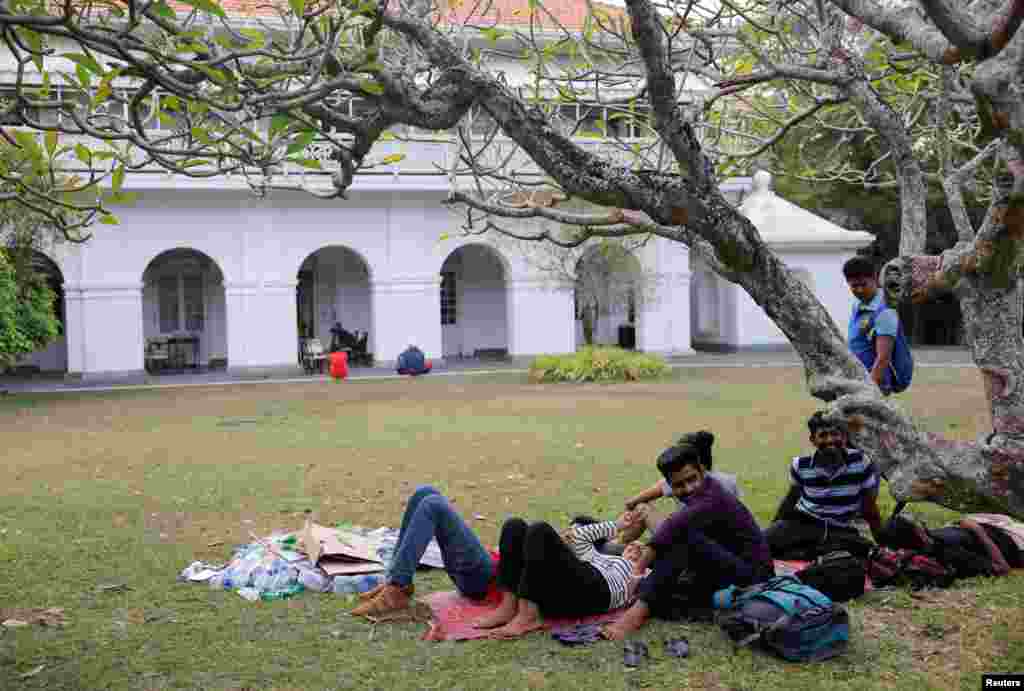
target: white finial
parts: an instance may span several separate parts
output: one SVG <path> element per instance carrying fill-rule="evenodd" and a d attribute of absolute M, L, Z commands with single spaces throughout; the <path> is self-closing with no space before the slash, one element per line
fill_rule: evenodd
<path fill-rule="evenodd" d="M 772 188 L 772 176 L 768 171 L 760 170 L 753 175 L 753 192 L 771 192 Z"/>

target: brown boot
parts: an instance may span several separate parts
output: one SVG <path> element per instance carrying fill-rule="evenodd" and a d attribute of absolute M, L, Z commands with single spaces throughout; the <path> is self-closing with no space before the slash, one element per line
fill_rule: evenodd
<path fill-rule="evenodd" d="M 364 601 L 350 612 L 351 616 L 374 618 L 409 609 L 412 602 L 412 596 L 414 589 L 412 585 L 403 587 L 396 584 L 387 583 L 372 599 Z"/>
<path fill-rule="evenodd" d="M 383 582 L 370 590 L 362 593 L 359 593 L 357 597 L 360 602 L 370 600 L 374 598 L 383 591 L 387 584 L 386 582 Z"/>

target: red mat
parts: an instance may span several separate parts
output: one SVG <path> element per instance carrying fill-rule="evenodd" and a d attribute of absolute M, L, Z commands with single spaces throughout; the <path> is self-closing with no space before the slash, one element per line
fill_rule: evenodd
<path fill-rule="evenodd" d="M 432 593 L 419 599 L 430 607 L 433 617 L 429 630 L 422 636 L 423 640 L 446 641 L 470 640 L 484 638 L 490 634 L 488 630 L 477 629 L 472 626 L 473 622 L 497 608 L 499 600 L 489 598 L 483 601 L 477 601 L 461 596 L 457 591 L 445 591 Z M 607 613 L 574 619 L 545 619 L 544 626 L 547 630 L 567 627 L 583 623 L 605 623 L 614 621 L 626 610 L 621 608 Z"/>
<path fill-rule="evenodd" d="M 493 587 L 487 598 L 481 601 L 473 600 L 462 596 L 456 591 L 445 591 L 432 593 L 419 599 L 430 607 L 432 614 L 431 626 L 424 635 L 422 640 L 447 641 L 454 641 L 480 639 L 488 636 L 489 631 L 474 628 L 472 623 L 497 608 L 501 598 Z M 605 623 L 615 621 L 624 613 L 625 607 L 607 613 L 574 619 L 546 619 L 544 625 L 546 630 L 564 628 L 579 624 L 592 623 Z M 774 560 L 776 575 L 793 574 L 809 565 L 810 562 Z M 865 577 L 865 591 L 873 590 L 870 579 Z"/>

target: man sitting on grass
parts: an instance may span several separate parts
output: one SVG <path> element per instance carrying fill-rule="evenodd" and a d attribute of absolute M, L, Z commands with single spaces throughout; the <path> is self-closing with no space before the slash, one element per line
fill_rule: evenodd
<path fill-rule="evenodd" d="M 654 516 L 649 515 L 648 504 L 664 497 L 670 497 L 675 500 L 678 508 L 685 508 L 685 497 L 678 496 L 664 478 L 625 502 L 625 510 L 630 511 L 638 511 L 644 520 L 634 528 L 623 532 L 615 541 L 610 541 L 601 551 L 621 553 L 624 546 L 640 538 L 647 529 L 652 533 L 656 530 L 659 522 Z M 712 448 L 714 441 L 714 435 L 706 430 L 684 434 L 676 444 L 681 445 L 690 444 L 699 451 L 702 465 L 707 476 L 715 480 L 727 491 L 739 499 L 741 495 L 735 476 L 712 471 L 713 463 Z"/>
<path fill-rule="evenodd" d="M 410 339 L 408 348 L 399 355 L 397 363 L 397 373 L 401 375 L 407 375 L 416 376 L 428 373 L 432 370 L 432 363 L 426 359 L 424 353 Z"/>
<path fill-rule="evenodd" d="M 661 523 L 651 539 L 635 558 L 634 575 L 643 574 L 649 566 L 653 570 L 637 584 L 637 600 L 619 620 L 604 627 L 601 632 L 607 639 L 620 640 L 641 627 L 651 615 L 675 619 L 679 614 L 679 590 L 685 588 L 688 617 L 709 611 L 713 592 L 730 585 L 747 586 L 773 577 L 773 565 L 762 533 L 749 509 L 706 473 L 702 464 L 700 449 L 692 444 L 679 444 L 668 449 L 658 458 L 658 467 L 678 497 L 685 500 L 685 506 Z M 685 587 L 680 584 L 681 576 L 687 581 Z"/>
<path fill-rule="evenodd" d="M 827 552 L 842 549 L 857 553 L 866 551 L 871 545 L 860 536 L 853 522 L 860 518 L 865 519 L 877 541 L 882 526 L 877 502 L 879 474 L 874 464 L 859 450 L 847 448 L 847 434 L 838 424 L 826 420 L 822 411 L 817 411 L 807 421 L 811 443 L 817 448 L 813 455 L 795 458 L 790 465 L 791 488 L 778 510 L 773 523 L 764 533 L 774 559 L 813 559 Z"/>

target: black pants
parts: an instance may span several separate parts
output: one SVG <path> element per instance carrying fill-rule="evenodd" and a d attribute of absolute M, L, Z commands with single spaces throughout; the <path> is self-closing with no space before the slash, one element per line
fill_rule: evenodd
<path fill-rule="evenodd" d="M 500 558 L 498 569 L 498 583 L 502 588 L 536 604 L 544 616 L 574 617 L 602 613 L 608 610 L 611 597 L 606 580 L 596 568 L 587 562 L 581 561 L 550 525 L 542 522 L 529 525 L 521 519 L 514 518 L 506 521 L 503 526 L 499 542 Z"/>
<path fill-rule="evenodd" d="M 654 616 L 666 616 L 676 603 L 679 595 L 684 595 L 687 602 L 695 608 L 706 608 L 711 606 L 713 592 L 731 585 L 745 586 L 771 578 L 771 566 L 751 563 L 719 543 L 709 538 L 700 530 L 690 528 L 669 549 L 660 551 L 652 565 L 652 572 L 638 584 L 637 598 L 646 603 Z M 680 584 L 680 576 L 686 571 L 690 577 L 686 584 Z"/>
<path fill-rule="evenodd" d="M 839 550 L 846 550 L 858 556 L 866 556 L 866 550 L 870 549 L 870 544 L 860 536 L 856 529 L 829 525 L 824 522 L 795 510 L 781 520 L 776 521 L 764 532 L 772 557 L 776 559 L 813 559 L 828 552 Z"/>

